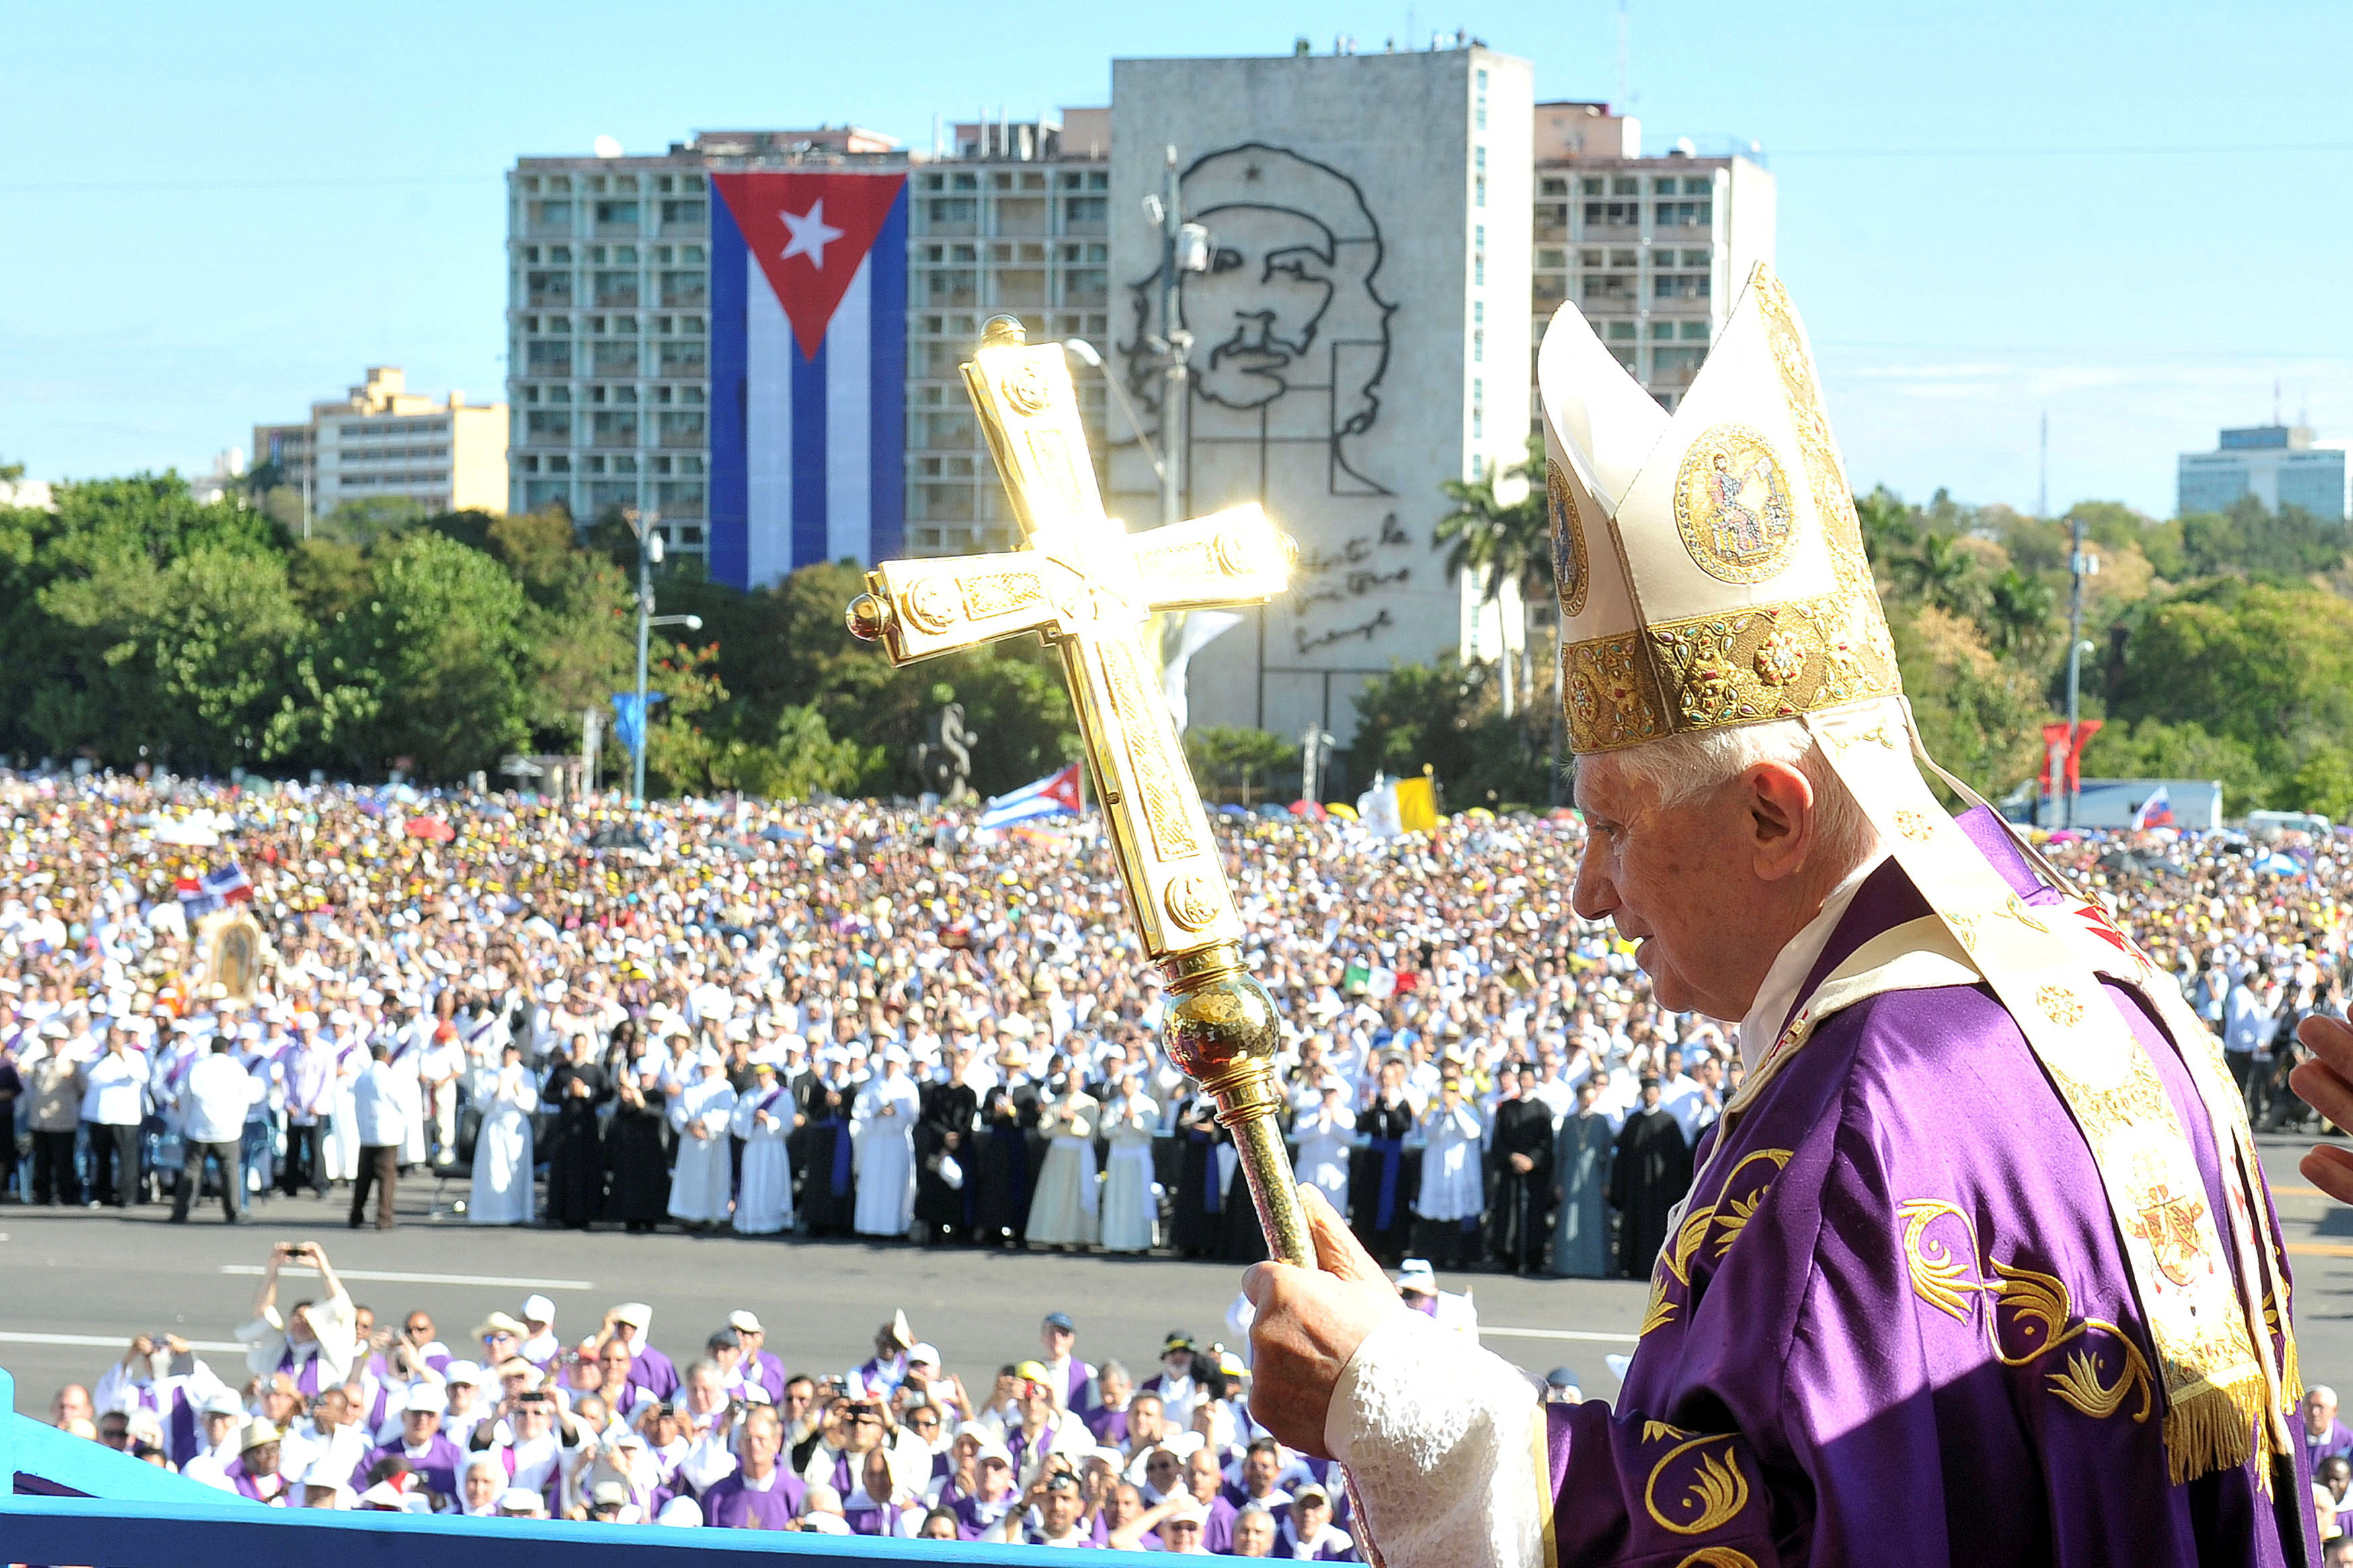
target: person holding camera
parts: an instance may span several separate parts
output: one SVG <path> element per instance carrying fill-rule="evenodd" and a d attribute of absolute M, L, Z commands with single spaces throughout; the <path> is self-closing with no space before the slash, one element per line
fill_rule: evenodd
<path fill-rule="evenodd" d="M 359 1348 L 354 1305 L 317 1243 L 281 1242 L 274 1244 L 253 1304 L 253 1319 L 237 1330 L 235 1337 L 246 1345 L 248 1371 L 262 1378 L 286 1373 L 301 1396 L 314 1396 L 324 1389 L 341 1385 L 351 1373 Z M 322 1300 L 300 1301 L 282 1317 L 275 1306 L 280 1269 L 288 1264 L 316 1268 L 327 1291 Z"/>

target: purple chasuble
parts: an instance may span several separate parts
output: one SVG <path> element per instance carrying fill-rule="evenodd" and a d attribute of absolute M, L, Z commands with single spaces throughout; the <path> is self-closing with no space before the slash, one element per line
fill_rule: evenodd
<path fill-rule="evenodd" d="M 765 1491 L 748 1488 L 741 1472 L 733 1472 L 718 1480 L 702 1497 L 705 1523 L 712 1527 L 781 1530 L 797 1514 L 805 1493 L 804 1483 L 780 1468 L 774 1473 L 772 1488 Z"/>
<path fill-rule="evenodd" d="M 1827 1019 L 1730 1125 L 1709 1131 L 1704 1165 L 1656 1272 L 1643 1333 L 1617 1401 L 1547 1405 L 1550 1479 L 1559 1563 L 1678 1563 L 1707 1548 L 1769 1565 L 2134 1564 L 2137 1568 L 2314 1563 L 2309 1549 L 2291 1556 L 2256 1458 L 2246 1466 L 2170 1485 L 2154 1355 L 2099 1175 L 2084 1138 L 2013 1021 L 1982 985 L 1883 993 Z M 2132 991 L 2110 983 L 2107 994 L 2140 1038 L 2189 1138 L 2216 1222 L 2232 1227 L 2211 1128 L 2179 1054 Z M 1799 999 L 1869 938 L 1930 911 L 1892 860 L 1866 878 Z M 1962 819 L 1974 843 L 2031 904 L 2056 904 L 1992 824 Z M 2278 1500 L 2310 1525 L 2308 1460 Z"/>

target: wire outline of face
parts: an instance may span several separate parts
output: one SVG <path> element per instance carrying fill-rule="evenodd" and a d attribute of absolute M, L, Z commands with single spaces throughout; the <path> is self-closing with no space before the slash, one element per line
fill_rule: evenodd
<path fill-rule="evenodd" d="M 1184 275 L 1179 283 L 1179 312 L 1194 338 L 1187 360 L 1202 398 L 1230 408 L 1254 408 L 1274 401 L 1290 389 L 1284 371 L 1309 355 L 1335 294 L 1337 238 L 1327 226 L 1306 213 L 1267 205 L 1234 204 L 1207 209 L 1198 216 L 1211 226 L 1216 244 L 1208 272 Z"/>

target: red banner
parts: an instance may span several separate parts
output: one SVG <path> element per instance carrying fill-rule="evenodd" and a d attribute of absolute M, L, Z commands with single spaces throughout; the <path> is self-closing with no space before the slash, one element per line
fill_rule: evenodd
<path fill-rule="evenodd" d="M 2054 751 L 2063 751 L 2063 783 L 2060 787 L 2071 795 L 2080 788 L 2080 758 L 2084 745 L 2103 727 L 2104 720 L 2080 720 L 2075 726 L 2071 744 L 2068 724 L 2062 722 L 2046 723 L 2042 727 L 2043 742 L 2042 763 L 2039 780 L 2042 791 L 2046 797 L 2052 794 L 2052 763 Z"/>

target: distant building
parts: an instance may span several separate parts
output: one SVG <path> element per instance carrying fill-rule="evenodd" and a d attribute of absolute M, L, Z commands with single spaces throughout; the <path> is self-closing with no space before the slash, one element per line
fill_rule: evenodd
<path fill-rule="evenodd" d="M 254 429 L 255 462 L 279 464 L 287 482 L 303 489 L 308 516 L 324 516 L 344 502 L 385 500 L 414 501 L 432 512 L 468 510 L 503 512 L 508 505 L 508 410 L 503 403 L 468 405 L 457 390 L 439 399 L 406 391 L 404 372 L 397 366 L 370 366 L 363 381 L 340 399 L 314 403 L 305 424 L 257 426 Z"/>
<path fill-rule="evenodd" d="M 1562 301 L 1573 300 L 1618 360 L 1670 411 L 1686 390 L 1755 262 L 1774 260 L 1777 209 L 1774 175 L 1747 155 L 1703 156 L 1688 139 L 1656 155 L 1643 155 L 1640 121 L 1595 102 L 1546 102 L 1535 105 L 1534 328 L 1536 340 Z"/>
<path fill-rule="evenodd" d="M 2253 496 L 2269 511 L 2293 505 L 2320 518 L 2342 521 L 2348 515 L 2346 452 L 2342 443 L 2316 444 L 2309 427 L 2276 425 L 2221 430 L 2216 451 L 2181 454 L 2179 460 L 2177 514 L 2226 512 L 2241 497 Z"/>
<path fill-rule="evenodd" d="M 240 485 L 246 469 L 245 454 L 241 448 L 231 447 L 216 454 L 210 471 L 202 475 L 190 476 L 187 482 L 192 498 L 201 504 L 211 504 L 221 500 Z"/>

